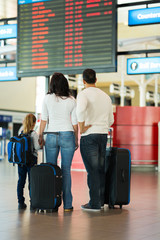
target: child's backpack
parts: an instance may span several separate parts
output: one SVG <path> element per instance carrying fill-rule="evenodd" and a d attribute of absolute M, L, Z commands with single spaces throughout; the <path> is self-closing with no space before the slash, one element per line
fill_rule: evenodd
<path fill-rule="evenodd" d="M 23 132 L 18 136 L 17 137 L 15 136 L 11 137 L 9 142 L 8 145 L 8 161 L 11 163 L 16 164 L 14 163 L 22 165 L 31 166 L 34 160 L 33 151 L 33 141 L 31 136 L 31 132 L 28 134 L 23 134 Z"/>

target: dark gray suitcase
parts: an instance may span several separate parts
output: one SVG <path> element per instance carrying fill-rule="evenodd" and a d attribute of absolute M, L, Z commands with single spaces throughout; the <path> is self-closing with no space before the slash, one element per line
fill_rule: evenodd
<path fill-rule="evenodd" d="M 30 177 L 30 186 L 31 204 L 32 208 L 39 210 L 45 210 L 56 211 L 61 204 L 62 200 L 62 172 L 59 166 L 51 164 L 52 163 L 42 163 L 42 164 L 35 166 L 31 168 Z"/>
<path fill-rule="evenodd" d="M 119 205 L 122 209 L 122 205 L 126 205 L 129 204 L 130 200 L 130 188 L 131 168 L 131 154 L 129 150 L 127 149 L 110 147 L 106 149 L 106 171 L 105 192 L 105 204 L 109 204 L 109 208 L 114 208 L 115 205 Z"/>

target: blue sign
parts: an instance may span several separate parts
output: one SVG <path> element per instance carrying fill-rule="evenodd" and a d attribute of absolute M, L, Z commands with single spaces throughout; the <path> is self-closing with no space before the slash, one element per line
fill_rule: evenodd
<path fill-rule="evenodd" d="M 160 73 L 160 57 L 147 57 L 145 58 L 135 58 L 127 59 L 127 74 L 132 74 L 130 75 L 137 74 L 147 74 L 156 73 Z"/>
<path fill-rule="evenodd" d="M 131 26 L 142 25 L 147 24 L 160 23 L 160 7 L 155 7 L 153 8 L 149 8 L 134 10 L 129 10 L 128 13 L 128 25 Z"/>
<path fill-rule="evenodd" d="M 18 0 L 18 4 L 20 5 L 21 4 L 25 4 L 34 3 L 41 2 L 52 1 L 50 0 Z"/>
<path fill-rule="evenodd" d="M 15 66 L 13 67 L 0 67 L 0 81 L 13 81 L 18 80 L 17 73 L 16 73 L 17 71 Z"/>
<path fill-rule="evenodd" d="M 0 122 L 12 122 L 12 116 L 6 115 L 0 115 Z"/>
<path fill-rule="evenodd" d="M 6 25 L 0 25 L 0 39 L 5 39 L 16 38 L 17 36 L 17 24 L 8 24 Z"/>

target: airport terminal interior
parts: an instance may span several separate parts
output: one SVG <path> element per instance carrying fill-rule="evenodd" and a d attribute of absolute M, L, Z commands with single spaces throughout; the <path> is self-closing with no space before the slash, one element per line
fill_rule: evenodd
<path fill-rule="evenodd" d="M 42 69 L 36 67 L 26 74 L 19 71 L 19 79 L 13 81 L 5 80 L 0 81 L 0 240 L 48 240 L 52 239 L 63 240 L 160 240 L 160 234 L 160 62 L 153 63 L 155 72 L 149 71 L 148 64 L 142 63 L 143 72 L 134 74 L 138 66 L 136 61 L 129 65 L 132 74 L 127 74 L 127 59 L 137 58 L 146 59 L 153 58 L 160 59 L 160 1 L 141 0 L 137 1 L 133 0 L 96 0 L 78 1 L 68 0 L 62 1 L 55 1 L 57 5 L 61 2 L 65 5 L 65 11 L 70 11 L 73 3 L 77 11 L 86 4 L 87 8 L 97 8 L 100 4 L 104 3 L 104 15 L 111 14 L 105 8 L 109 8 L 113 5 L 117 7 L 117 25 L 112 25 L 113 34 L 113 40 L 117 46 L 113 71 L 109 72 L 98 71 L 96 86 L 108 94 L 112 99 L 115 121 L 113 125 L 112 146 L 120 148 L 128 148 L 131 153 L 131 162 L 130 203 L 121 207 L 116 205 L 114 209 L 110 209 L 107 204 L 98 212 L 83 211 L 80 206 L 89 202 L 89 193 L 87 183 L 87 175 L 79 149 L 75 152 L 72 164 L 72 178 L 73 212 L 64 212 L 63 203 L 59 208 L 58 212 L 49 213 L 45 211 L 30 212 L 30 200 L 28 190 L 28 179 L 25 186 L 25 201 L 28 207 L 24 210 L 18 210 L 17 194 L 16 192 L 18 176 L 17 166 L 8 162 L 7 145 L 10 137 L 16 135 L 23 122 L 24 117 L 28 112 L 37 115 L 37 122 L 35 130 L 38 131 L 40 122 L 42 101 L 48 89 L 49 76 L 37 74 Z M 19 8 L 31 3 L 35 4 L 32 10 L 36 12 L 37 4 L 46 3 L 52 4 L 53 0 L 0 0 L 0 27 L 6 24 L 18 24 L 18 6 Z M 18 37 L 8 39 L 0 39 L 0 67 L 16 67 Z M 151 8 L 158 9 L 156 14 L 148 15 L 150 19 L 154 16 L 154 20 L 158 16 L 158 22 L 134 26 L 128 26 L 128 10 L 149 9 Z M 74 97 L 84 88 L 81 72 L 75 71 L 66 75 L 71 91 Z M 80 15 L 76 15 L 75 24 L 81 24 L 82 19 Z M 42 163 L 42 150 L 38 152 L 38 163 Z M 95 17 L 99 14 L 98 9 L 96 13 L 89 12 L 88 17 Z M 66 67 L 71 67 L 70 63 L 66 55 Z M 81 53 L 80 60 L 75 63 L 77 67 L 81 66 Z M 51 18 L 55 16 L 53 12 L 49 12 L 48 17 Z M 33 16 L 33 21 L 38 21 L 37 16 Z M 41 67 L 46 68 L 45 59 Z M 23 22 L 19 22 L 19 24 L 23 30 Z M 0 36 L 5 32 L 0 29 Z M 24 68 L 25 73 L 25 64 L 18 66 Z M 82 42 L 83 36 L 79 43 L 82 47 Z M 69 41 L 67 36 L 64 41 Z M 115 32 L 118 38 L 115 40 Z M 58 163 L 60 165 L 60 155 Z M 117 63 L 117 71 L 115 69 Z"/>

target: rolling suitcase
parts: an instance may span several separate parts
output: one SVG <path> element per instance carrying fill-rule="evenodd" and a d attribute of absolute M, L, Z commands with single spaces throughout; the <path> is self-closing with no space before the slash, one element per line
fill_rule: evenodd
<path fill-rule="evenodd" d="M 114 208 L 115 205 L 119 205 L 122 209 L 122 205 L 126 205 L 129 204 L 130 200 L 130 187 L 131 167 L 131 155 L 129 150 L 128 149 L 118 148 L 111 147 L 111 139 L 110 141 L 110 147 L 106 149 L 106 172 L 105 193 L 105 204 L 109 204 L 109 208 Z"/>
<path fill-rule="evenodd" d="M 35 166 L 31 168 L 30 175 L 30 185 L 31 205 L 32 209 L 39 210 L 47 210 L 48 212 L 57 211 L 59 206 L 61 205 L 62 199 L 62 171 L 60 167 L 56 165 L 54 165 L 50 163 L 42 163 L 39 165 L 35 165 Z"/>

